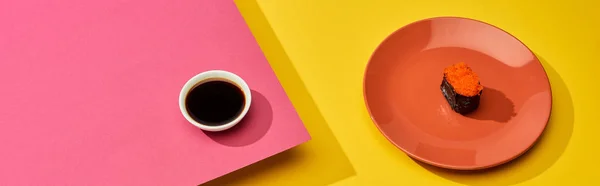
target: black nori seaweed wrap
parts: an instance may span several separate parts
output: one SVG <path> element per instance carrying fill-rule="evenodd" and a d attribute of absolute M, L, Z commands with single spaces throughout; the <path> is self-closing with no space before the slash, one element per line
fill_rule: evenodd
<path fill-rule="evenodd" d="M 449 104 L 454 111 L 463 115 L 467 114 L 471 112 L 472 112 L 478 108 L 482 91 L 480 91 L 478 95 L 470 97 L 458 94 L 446 79 L 445 75 L 444 77 L 440 87 L 443 94 Z"/>

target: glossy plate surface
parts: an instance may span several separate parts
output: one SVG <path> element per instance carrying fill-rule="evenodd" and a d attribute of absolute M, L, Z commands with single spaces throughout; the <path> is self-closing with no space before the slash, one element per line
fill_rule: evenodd
<path fill-rule="evenodd" d="M 439 17 L 419 21 L 408 25 L 398 30 L 383 41 L 373 54 L 366 69 L 364 80 L 364 96 L 368 111 L 379 130 L 395 145 L 413 158 L 432 165 L 452 169 L 470 170 L 487 168 L 507 162 L 526 152 L 536 141 L 544 130 L 550 115 L 551 107 L 551 93 L 549 81 L 543 67 L 535 55 L 520 41 L 506 32 L 494 26 L 476 20 L 454 17 Z M 458 62 L 465 62 L 478 74 L 484 88 L 479 109 L 472 113 L 464 116 L 454 112 L 443 97 L 440 88 L 444 68 Z"/>

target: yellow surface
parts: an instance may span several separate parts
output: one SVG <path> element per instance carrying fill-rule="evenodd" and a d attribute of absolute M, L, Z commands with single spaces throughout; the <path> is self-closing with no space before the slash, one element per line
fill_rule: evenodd
<path fill-rule="evenodd" d="M 210 183 L 219 185 L 457 185 L 600 185 L 596 168 L 600 163 L 600 149 L 597 144 L 600 140 L 600 124 L 597 120 L 597 108 L 600 104 L 597 72 L 600 68 L 600 2 L 584 0 L 556 2 L 546 1 L 504 0 L 485 1 L 411 0 L 250 0 L 236 0 L 240 9 L 314 139 L 290 151 L 243 169 Z M 553 109 L 550 123 L 539 143 L 527 154 L 511 163 L 491 170 L 475 173 L 454 173 L 420 164 L 409 158 L 385 139 L 374 126 L 368 115 L 363 101 L 362 88 L 363 72 L 371 53 L 386 36 L 407 23 L 434 16 L 458 16 L 478 19 L 498 26 L 516 36 L 527 45 L 541 58 L 550 78 L 553 91 Z"/>

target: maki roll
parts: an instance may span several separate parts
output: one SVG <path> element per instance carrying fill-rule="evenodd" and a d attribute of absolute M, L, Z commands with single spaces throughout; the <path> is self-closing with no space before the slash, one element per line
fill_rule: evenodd
<path fill-rule="evenodd" d="M 454 111 L 463 115 L 472 112 L 477 109 L 480 103 L 480 97 L 482 93 L 483 87 L 480 83 L 478 75 L 466 64 L 462 62 L 444 68 L 443 79 L 441 85 L 441 90 L 446 100 Z"/>

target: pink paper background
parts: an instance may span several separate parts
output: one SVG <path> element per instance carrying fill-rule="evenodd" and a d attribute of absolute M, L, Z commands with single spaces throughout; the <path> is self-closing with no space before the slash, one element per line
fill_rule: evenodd
<path fill-rule="evenodd" d="M 0 7 L 0 185 L 197 185 L 295 146 L 311 139 L 240 14 L 232 1 L 220 0 L 112 0 L 92 1 L 70 0 L 2 0 Z M 195 74 L 210 69 L 223 69 L 236 73 L 246 80 L 253 91 L 253 102 L 247 118 L 230 132 L 207 134 L 185 121 L 178 109 L 178 97 L 181 86 Z"/>

